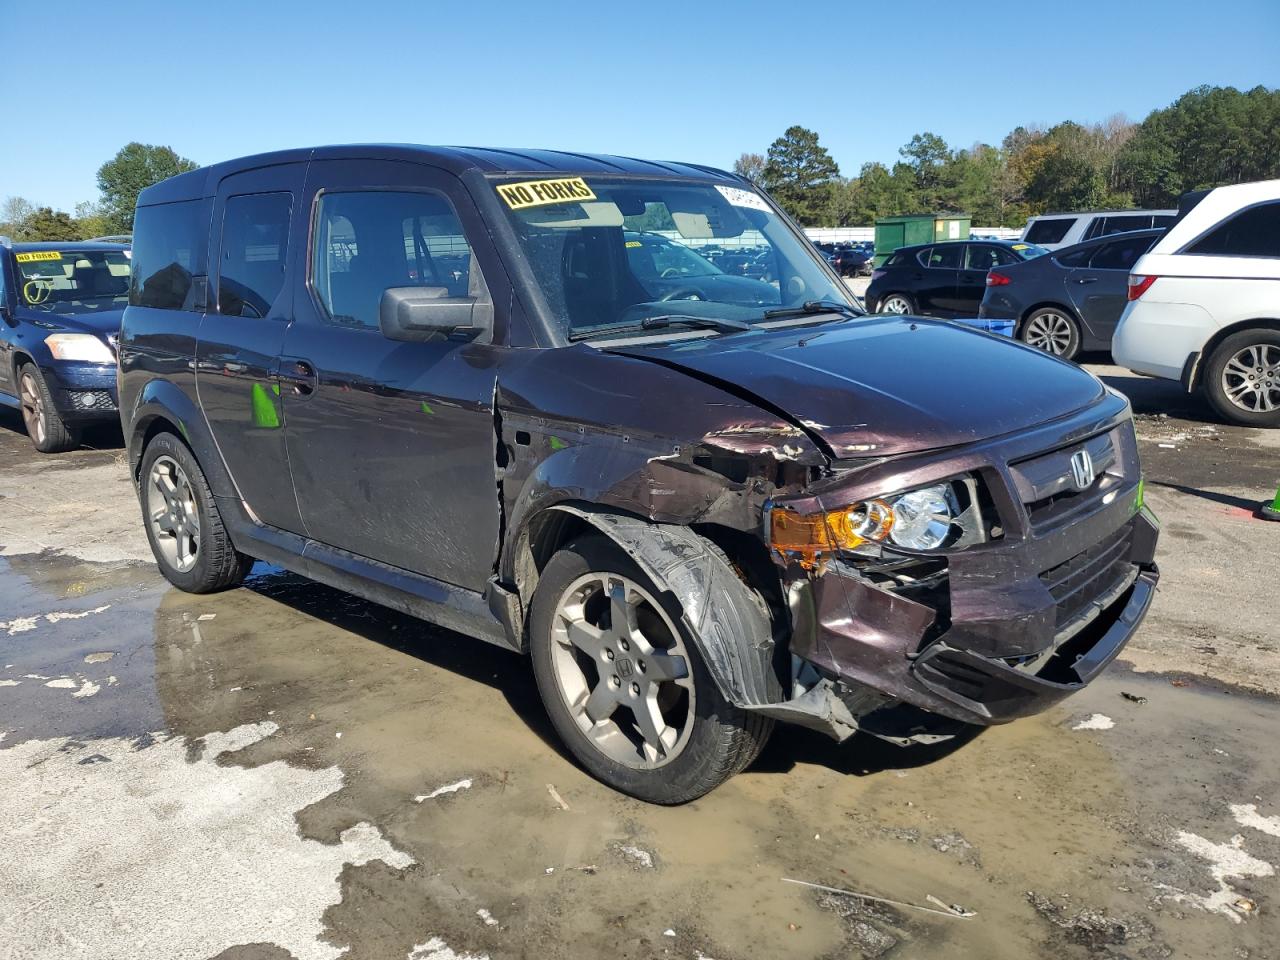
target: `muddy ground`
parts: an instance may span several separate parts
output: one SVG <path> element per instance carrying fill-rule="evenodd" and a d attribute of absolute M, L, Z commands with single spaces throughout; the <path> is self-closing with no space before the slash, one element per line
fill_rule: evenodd
<path fill-rule="evenodd" d="M 1093 366 L 1136 404 L 1150 501 L 1163 521 L 1161 593 L 1142 633 L 1104 678 L 1056 710 L 943 748 L 902 750 L 858 737 L 841 746 L 800 730 L 780 729 L 757 765 L 698 802 L 670 810 L 644 805 L 606 790 L 578 770 L 555 741 L 524 660 L 261 565 L 244 588 L 212 597 L 190 597 L 168 587 L 150 563 L 115 433 L 91 435 L 96 448 L 50 458 L 31 452 L 16 417 L 0 411 L 0 958 L 446 959 L 463 957 L 618 958 L 1278 958 L 1280 844 L 1280 637 L 1275 580 L 1280 527 L 1250 516 L 1280 478 L 1280 435 L 1223 426 L 1169 385 Z M 868 895 L 876 901 L 787 882 L 787 878 Z"/>

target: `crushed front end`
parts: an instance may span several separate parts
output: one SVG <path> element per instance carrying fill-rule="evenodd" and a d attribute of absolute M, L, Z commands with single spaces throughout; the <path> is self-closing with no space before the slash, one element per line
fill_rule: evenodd
<path fill-rule="evenodd" d="M 1159 523 L 1144 505 L 1136 441 L 1128 405 L 1111 396 L 1105 404 L 1023 433 L 932 453 L 837 469 L 800 497 L 775 499 L 769 506 L 766 533 L 781 573 L 791 617 L 792 700 L 766 712 L 843 738 L 859 727 L 901 740 L 930 738 L 924 727 L 886 723 L 886 717 L 925 713 L 961 723 L 989 725 L 1040 712 L 1090 682 L 1121 650 L 1147 613 L 1159 577 L 1154 558 Z M 897 522 L 903 539 L 916 547 L 895 543 L 890 532 Z"/>

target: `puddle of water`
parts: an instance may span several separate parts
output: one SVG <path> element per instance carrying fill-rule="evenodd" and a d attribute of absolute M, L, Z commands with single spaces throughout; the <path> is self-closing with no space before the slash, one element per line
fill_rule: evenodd
<path fill-rule="evenodd" d="M 457 951 L 503 956 L 731 957 L 887 955 L 999 958 L 1142 955 L 1229 956 L 1236 948 L 1264 957 L 1275 937 L 1276 877 L 1225 877 L 1234 897 L 1253 903 L 1237 924 L 1196 904 L 1220 889 L 1212 863 L 1176 841 L 1182 831 L 1224 845 L 1238 834 L 1250 858 L 1280 866 L 1280 838 L 1258 826 L 1280 815 L 1280 757 L 1270 746 L 1280 715 L 1274 702 L 1114 670 L 1047 716 L 993 729 L 955 748 L 907 752 L 858 737 L 843 747 L 801 730 L 781 728 L 757 766 L 693 805 L 657 809 L 610 792 L 583 774 L 560 750 L 540 705 L 524 659 L 265 567 L 243 589 L 197 598 L 155 585 L 133 592 L 122 582 L 75 597 L 75 609 L 114 604 L 98 617 L 49 625 L 52 654 L 39 665 L 34 633 L 11 638 L 28 658 L 16 673 L 113 673 L 150 714 L 106 690 L 82 701 L 52 689 L 14 709 L 10 689 L 0 690 L 0 729 L 42 730 L 40 736 L 94 736 L 86 707 L 114 704 L 107 730 L 139 725 L 189 740 L 251 724 L 273 723 L 276 732 L 221 762 L 256 768 L 279 760 L 306 770 L 340 769 L 346 786 L 295 813 L 302 836 L 334 845 L 357 823 L 370 823 L 418 865 L 403 870 L 376 862 L 343 870 L 342 900 L 324 913 L 326 938 L 363 956 L 403 957 L 435 936 Z M 927 907 L 929 897 L 976 912 L 967 920 L 835 897 L 781 882 L 785 876 Z M 120 672 L 125 640 L 132 637 L 134 674 Z M 0 597 L 11 595 L 13 570 L 0 568 Z M 86 655 L 117 650 L 114 659 L 85 665 Z M 1112 721 L 1072 729 L 1098 714 Z M 416 799 L 467 780 L 471 786 Z M 48 595 L 26 607 L 42 612 Z"/>

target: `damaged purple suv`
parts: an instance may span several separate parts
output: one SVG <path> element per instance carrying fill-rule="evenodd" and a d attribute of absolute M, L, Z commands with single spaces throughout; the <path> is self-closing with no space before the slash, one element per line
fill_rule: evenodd
<path fill-rule="evenodd" d="M 120 409 L 148 536 L 163 574 L 181 589 L 203 593 L 236 585 L 257 558 L 517 652 L 528 652 L 547 712 L 564 742 L 587 770 L 616 789 L 661 804 L 699 797 L 754 761 L 778 719 L 844 739 L 859 730 L 900 743 L 927 742 L 1038 712 L 1084 686 L 1114 658 L 1142 620 L 1156 588 L 1156 522 L 1145 506 L 1129 405 L 1078 367 L 1001 339 L 925 318 L 865 316 L 793 223 L 747 181 L 708 167 L 542 151 L 369 146 L 291 151 L 243 159 L 180 175 L 142 192 L 136 215 L 131 293 L 119 346 Z M 740 253 L 765 267 L 749 277 L 716 265 Z"/>

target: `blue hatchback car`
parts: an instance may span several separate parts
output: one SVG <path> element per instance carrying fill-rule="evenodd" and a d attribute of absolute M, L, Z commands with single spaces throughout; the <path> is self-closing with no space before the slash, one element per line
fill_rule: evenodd
<path fill-rule="evenodd" d="M 76 447 L 82 427 L 96 421 L 118 421 L 115 347 L 129 288 L 130 248 L 125 244 L 100 241 L 70 242 L 10 243 L 0 238 L 0 405 L 19 408 L 31 442 L 40 452 L 53 453 Z"/>

